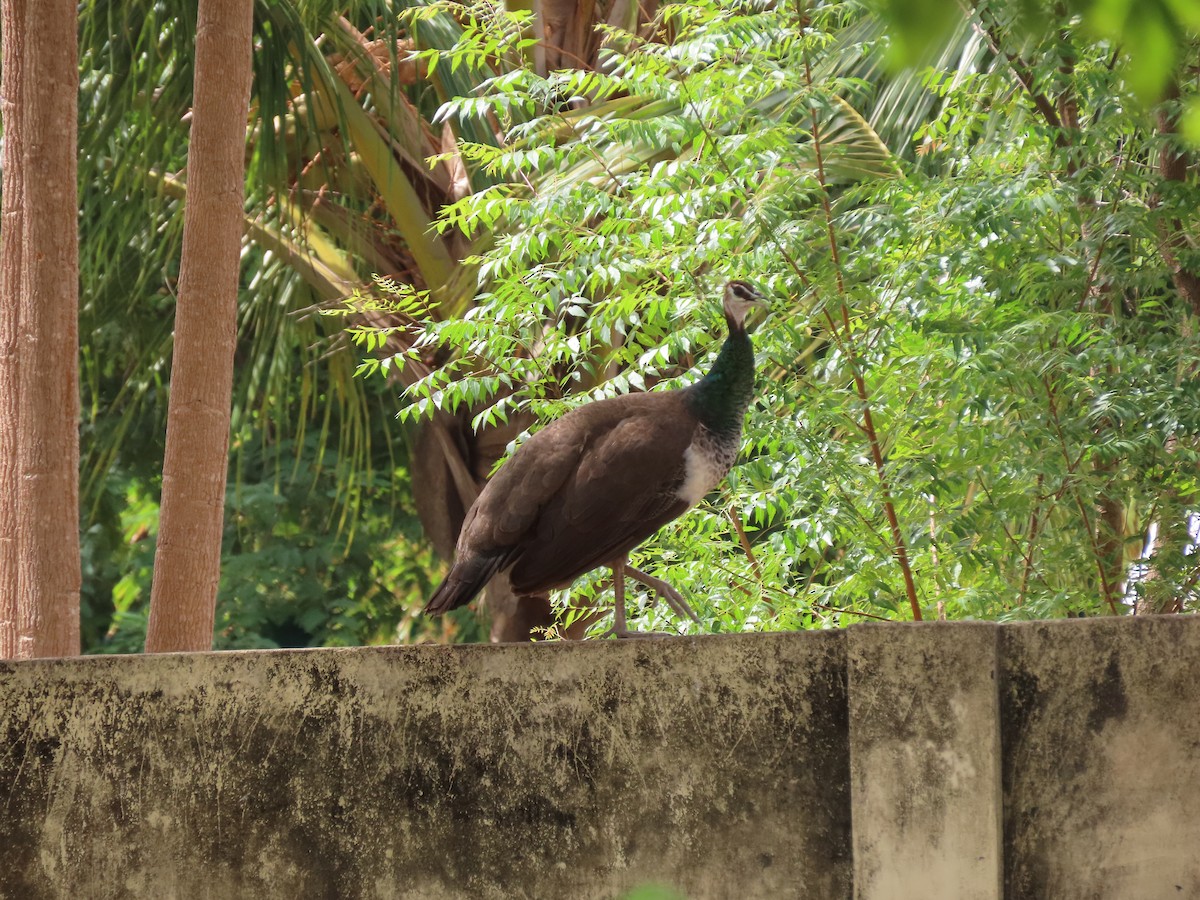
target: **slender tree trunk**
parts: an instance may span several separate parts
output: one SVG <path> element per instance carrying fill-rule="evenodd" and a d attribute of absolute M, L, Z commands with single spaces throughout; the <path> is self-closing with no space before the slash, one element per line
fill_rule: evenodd
<path fill-rule="evenodd" d="M 600 41 L 595 29 L 597 18 L 597 0 L 543 0 L 540 4 L 545 52 L 545 64 L 548 70 L 582 68 L 592 68 L 595 61 L 595 49 Z"/>
<path fill-rule="evenodd" d="M 1194 315 L 1200 316 L 1200 272 L 1186 262 L 1194 253 L 1195 235 L 1189 235 L 1183 222 L 1176 218 L 1159 222 L 1160 252 L 1171 273 L 1173 282 L 1182 299 L 1189 305 Z M 1187 184 L 1194 155 L 1185 150 L 1178 140 L 1178 115 L 1173 104 L 1162 103 L 1158 115 L 1159 135 L 1165 139 L 1160 151 L 1159 172 L 1165 186 L 1170 183 Z M 1172 82 L 1168 87 L 1166 100 L 1177 101 L 1180 95 L 1178 83 Z"/>
<path fill-rule="evenodd" d="M 4 105 L 5 114 L 3 248 L 0 252 L 0 316 L 0 390 L 3 394 L 0 483 L 5 509 L 0 523 L 0 655 L 26 657 L 73 655 L 79 653 L 79 604 L 81 573 L 78 525 L 78 264 L 76 162 L 78 77 L 75 3 L 70 0 L 3 0 Z"/>
<path fill-rule="evenodd" d="M 1126 572 L 1125 547 L 1125 505 L 1112 480 L 1116 473 L 1118 462 L 1095 467 L 1096 473 L 1107 477 L 1108 483 L 1096 499 L 1096 551 L 1099 557 L 1098 563 L 1106 573 L 1102 586 L 1107 592 L 1104 600 L 1110 609 L 1125 611 L 1123 606 L 1124 596 L 1123 585 Z M 1120 463 L 1127 465 L 1127 460 Z"/>
<path fill-rule="evenodd" d="M 243 210 L 245 140 L 251 73 L 252 0 L 200 0 L 198 11 L 193 118 L 189 145 L 183 245 L 175 330 L 159 528 L 146 647 L 147 652 L 211 649 L 219 574 L 227 461 Z"/>
<path fill-rule="evenodd" d="M 0 659 L 17 656 L 18 634 L 17 568 L 18 564 L 18 514 L 15 501 L 18 481 L 17 444 L 19 393 L 16 364 L 21 262 L 21 245 L 24 215 L 21 153 L 24 146 L 20 117 L 24 47 L 24 0 L 5 0 L 0 8 L 3 70 L 0 80 L 0 124 L 4 130 L 3 155 L 0 160 L 3 170 L 3 205 L 0 214 L 0 498 L 15 498 L 7 502 L 0 499 Z"/>

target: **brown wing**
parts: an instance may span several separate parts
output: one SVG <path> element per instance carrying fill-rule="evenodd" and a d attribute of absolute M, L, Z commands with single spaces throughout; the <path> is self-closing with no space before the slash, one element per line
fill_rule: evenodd
<path fill-rule="evenodd" d="M 460 557 L 468 553 L 491 554 L 513 550 L 536 524 L 540 512 L 568 480 L 578 465 L 584 446 L 577 440 L 559 439 L 555 433 L 572 430 L 557 427 L 568 422 L 570 417 L 564 417 L 537 433 L 522 445 L 510 460 L 501 467 L 485 486 L 466 516 L 455 555 Z"/>
<path fill-rule="evenodd" d="M 426 605 L 426 613 L 440 614 L 469 602 L 497 572 L 507 568 L 522 546 L 522 540 L 536 524 L 541 510 L 563 485 L 579 463 L 580 444 L 542 436 L 556 427 L 552 424 L 525 443 L 488 483 L 467 512 L 458 540 L 453 565 Z"/>
<path fill-rule="evenodd" d="M 697 423 L 674 393 L 621 398 L 624 402 L 609 410 L 596 403 L 580 411 L 593 413 L 575 428 L 563 428 L 555 440 L 570 440 L 578 449 L 577 463 L 545 502 L 512 558 L 511 581 L 517 593 L 533 593 L 567 585 L 580 575 L 629 551 L 687 508 L 675 493 L 684 476 L 684 453 L 691 441 Z"/>

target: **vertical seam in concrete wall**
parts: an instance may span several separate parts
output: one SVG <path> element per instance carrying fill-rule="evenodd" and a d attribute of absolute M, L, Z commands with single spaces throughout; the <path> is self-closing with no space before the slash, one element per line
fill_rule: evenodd
<path fill-rule="evenodd" d="M 997 627 L 989 623 L 949 623 L 941 625 L 865 625 L 848 628 L 852 827 L 853 834 L 855 897 L 864 900 L 996 900 L 1002 896 L 1002 850 L 997 671 Z"/>
<path fill-rule="evenodd" d="M 1002 676 L 1002 638 L 1003 628 L 997 624 L 992 626 L 991 705 L 990 718 L 993 724 L 995 751 L 991 775 L 992 794 L 995 800 L 992 806 L 992 816 L 995 844 L 996 864 L 994 870 L 994 896 L 1000 900 L 1005 897 L 1004 882 L 1005 863 L 1004 798 L 1003 782 L 1004 736 L 1000 717 Z"/>

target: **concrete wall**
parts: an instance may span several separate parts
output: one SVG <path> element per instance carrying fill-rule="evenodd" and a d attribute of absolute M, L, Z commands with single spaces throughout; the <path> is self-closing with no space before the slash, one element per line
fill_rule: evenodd
<path fill-rule="evenodd" d="M 615 898 L 646 884 L 668 885 L 688 898 L 828 898 L 953 900 L 1200 897 L 1200 619 L 1162 617 L 1018 625 L 954 624 L 861 626 L 838 632 L 525 646 L 434 647 L 185 655 L 0 663 L 0 897 Z"/>

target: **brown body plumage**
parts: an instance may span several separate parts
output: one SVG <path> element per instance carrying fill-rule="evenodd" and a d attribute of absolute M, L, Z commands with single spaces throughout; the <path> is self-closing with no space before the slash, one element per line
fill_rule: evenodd
<path fill-rule="evenodd" d="M 620 563 L 632 549 L 691 506 L 723 477 L 734 459 L 753 380 L 753 358 L 743 321 L 749 307 L 763 304 L 756 289 L 737 280 L 725 288 L 725 315 L 731 333 L 710 373 L 698 383 L 676 390 L 627 395 L 586 404 L 557 419 L 527 440 L 490 480 L 467 513 L 458 541 L 454 566 L 426 605 L 426 613 L 439 614 L 467 603 L 494 576 L 505 570 L 516 595 L 532 595 L 567 586 L 593 568 Z M 623 632 L 623 614 L 617 620 Z"/>

